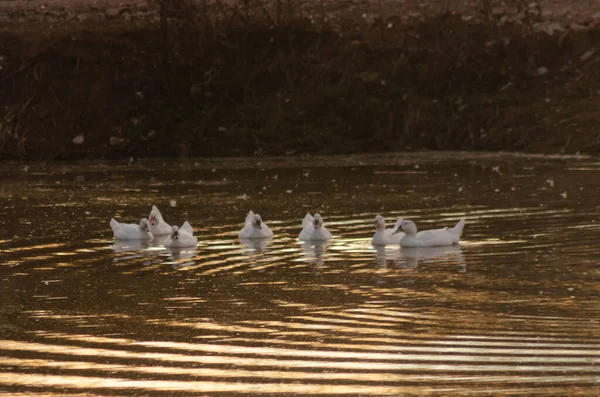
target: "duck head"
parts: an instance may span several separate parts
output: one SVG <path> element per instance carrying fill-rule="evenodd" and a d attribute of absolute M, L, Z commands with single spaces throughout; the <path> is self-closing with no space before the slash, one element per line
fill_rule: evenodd
<path fill-rule="evenodd" d="M 153 205 L 151 211 L 149 215 L 149 221 L 151 225 L 155 225 L 159 223 L 162 219 L 162 216 L 160 212 L 157 207 Z"/>
<path fill-rule="evenodd" d="M 377 230 L 384 230 L 385 228 L 385 220 L 381 215 L 377 215 L 375 218 L 375 226 Z"/>
<path fill-rule="evenodd" d="M 396 234 L 400 232 L 403 232 L 408 235 L 412 236 L 416 235 L 417 231 L 417 228 L 414 222 L 409 220 L 402 220 L 397 226 L 397 227 L 392 234 Z"/>
<path fill-rule="evenodd" d="M 171 239 L 176 240 L 180 239 L 179 238 L 179 228 L 176 226 L 172 226 Z"/>
<path fill-rule="evenodd" d="M 262 229 L 262 219 L 260 215 L 255 213 L 254 218 L 252 221 L 252 227 L 256 229 Z"/>
<path fill-rule="evenodd" d="M 146 218 L 142 218 L 139 224 L 140 231 L 147 233 L 149 232 L 149 222 Z"/>
<path fill-rule="evenodd" d="M 324 222 L 320 214 L 318 214 L 318 213 L 314 215 L 313 221 L 313 225 L 315 229 L 318 229 L 322 227 L 324 223 Z"/>

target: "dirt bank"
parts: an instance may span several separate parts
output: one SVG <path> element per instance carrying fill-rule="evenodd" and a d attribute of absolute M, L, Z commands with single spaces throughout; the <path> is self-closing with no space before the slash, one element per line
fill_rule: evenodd
<path fill-rule="evenodd" d="M 455 2 L 462 13 L 440 8 L 378 12 L 373 3 L 355 2 L 345 8 L 326 2 L 327 9 L 308 9 L 304 3 L 280 9 L 195 7 L 171 10 L 161 26 L 158 11 L 140 2 L 121 3 L 109 9 L 101 5 L 80 9 L 66 7 L 58 12 L 60 2 L 44 2 L 46 13 L 9 9 L 12 2 L 0 2 L 0 118 L 0 158 L 37 160 L 163 156 L 203 156 L 302 153 L 320 154 L 394 150 L 451 149 L 597 153 L 600 147 L 600 14 L 553 9 L 550 1 L 540 13 L 494 7 L 486 10 L 465 7 L 471 2 Z"/>

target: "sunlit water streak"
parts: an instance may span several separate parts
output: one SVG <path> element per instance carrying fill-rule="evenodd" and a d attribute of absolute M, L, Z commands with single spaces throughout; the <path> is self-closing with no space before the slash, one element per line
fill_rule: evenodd
<path fill-rule="evenodd" d="M 510 155 L 405 154 L 394 155 L 312 158 L 308 168 L 302 159 L 241 159 L 132 164 L 30 165 L 27 172 L 15 164 L 0 171 L 0 391 L 15 396 L 220 394 L 421 395 L 440 394 L 463 395 L 597 395 L 600 379 L 600 305 L 597 298 L 600 284 L 597 243 L 600 234 L 598 162 L 594 159 Z M 113 242 L 108 223 L 111 216 L 131 223 L 146 215 L 151 204 L 157 204 L 173 225 L 189 219 L 200 241 L 195 249 L 167 250 L 160 243 Z M 424 249 L 370 246 L 376 214 L 384 215 L 390 226 L 397 217 L 413 218 L 422 229 L 452 225 L 463 217 L 468 221 L 461 246 Z M 325 244 L 304 244 L 296 240 L 304 213 L 321 212 L 335 239 Z M 259 211 L 276 235 L 270 241 L 240 241 L 237 236 L 247 210 Z"/>

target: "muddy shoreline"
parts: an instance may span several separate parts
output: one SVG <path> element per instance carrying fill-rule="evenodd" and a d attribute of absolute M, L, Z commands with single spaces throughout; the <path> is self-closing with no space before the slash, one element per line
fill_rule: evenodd
<path fill-rule="evenodd" d="M 124 2 L 110 8 L 99 0 L 91 5 L 50 1 L 44 3 L 0 1 L 0 160 L 25 160 L 117 159 L 131 157 L 182 157 L 353 153 L 410 150 L 503 150 L 548 153 L 597 153 L 600 148 L 600 60 L 600 4 L 585 11 L 585 3 L 559 10 L 555 2 L 547 2 L 539 15 L 527 18 L 511 9 L 490 8 L 487 14 L 469 7 L 473 2 L 457 2 L 456 9 L 440 13 L 431 8 L 407 9 L 405 2 L 395 2 L 397 10 L 379 14 L 371 2 L 353 2 L 352 6 L 312 10 L 300 3 L 293 10 L 189 8 L 169 12 L 167 29 L 160 22 L 159 13 L 145 2 Z"/>

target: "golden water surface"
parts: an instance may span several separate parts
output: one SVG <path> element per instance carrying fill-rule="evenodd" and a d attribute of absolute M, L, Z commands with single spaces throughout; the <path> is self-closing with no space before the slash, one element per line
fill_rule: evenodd
<path fill-rule="evenodd" d="M 117 163 L 5 165 L 0 169 L 0 394 L 4 396 L 53 396 L 402 395 L 590 395 L 600 395 L 600 162 L 592 158 L 530 157 L 513 155 L 405 154 L 319 158 L 242 159 Z M 384 215 L 390 225 L 398 216 L 414 220 L 421 229 L 451 226 L 464 217 L 467 223 L 460 246 L 429 249 L 376 248 L 370 244 L 376 214 Z M 138 222 L 155 203 L 169 223 L 180 225 L 188 219 L 200 240 L 197 249 L 165 250 L 158 240 L 150 244 L 114 243 L 108 221 Z M 320 212 L 334 238 L 329 244 L 302 244 L 296 239 L 305 212 Z M 276 235 L 271 241 L 240 241 L 237 236 L 248 210 L 258 212 Z"/>

